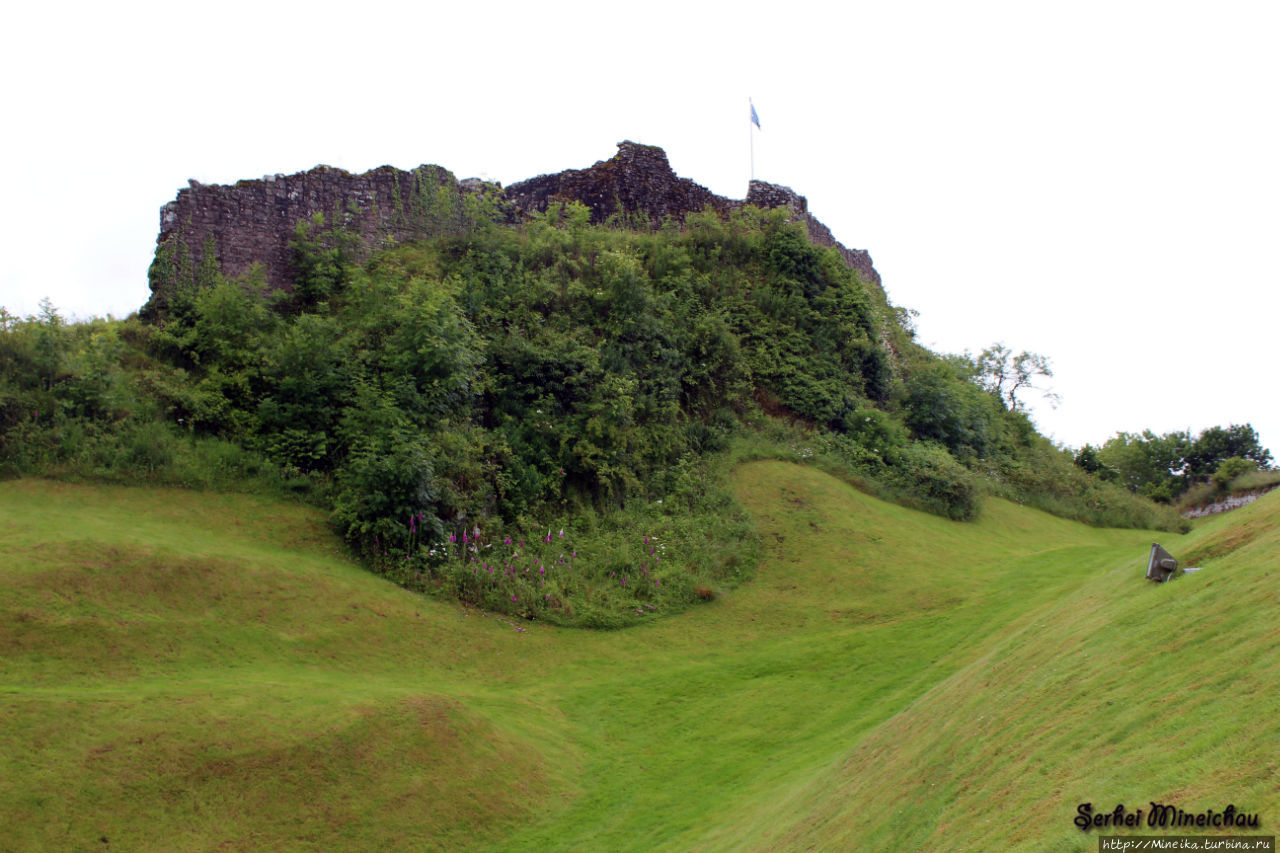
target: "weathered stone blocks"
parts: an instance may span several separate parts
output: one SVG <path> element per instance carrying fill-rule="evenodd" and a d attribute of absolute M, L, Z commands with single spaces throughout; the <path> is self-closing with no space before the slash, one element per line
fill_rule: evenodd
<path fill-rule="evenodd" d="M 805 224 L 812 243 L 836 248 L 848 264 L 877 287 L 880 280 L 866 251 L 848 249 L 836 241 L 828 228 L 809 214 L 807 200 L 789 188 L 752 180 L 746 200 L 729 200 L 674 172 L 663 149 L 624 140 L 613 158 L 584 169 L 539 176 L 503 188 L 471 178 L 460 182 L 445 169 L 427 164 L 406 172 L 385 165 L 359 176 L 326 165 L 292 175 L 275 174 L 230 185 L 204 185 L 194 180 L 161 210 L 158 247 L 189 254 L 189 269 L 199 268 L 206 247 L 213 247 L 223 274 L 236 277 L 261 263 L 269 288 L 291 289 L 292 251 L 290 246 L 297 224 L 321 213 L 329 224 L 339 223 L 369 248 L 431 236 L 461 217 L 468 194 L 493 192 L 497 206 L 513 223 L 553 202 L 579 202 L 590 208 L 593 222 L 602 222 L 615 213 L 644 216 L 656 224 L 668 218 L 682 222 L 686 215 L 709 207 L 723 216 L 747 204 L 765 208 L 787 207 Z M 161 314 L 164 294 L 155 292 L 143 313 Z M 166 285 L 153 279 L 153 290 Z"/>

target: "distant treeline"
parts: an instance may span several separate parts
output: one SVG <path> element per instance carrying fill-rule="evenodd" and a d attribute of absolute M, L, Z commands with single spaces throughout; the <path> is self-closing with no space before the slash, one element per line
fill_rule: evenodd
<path fill-rule="evenodd" d="M 1262 444 L 1251 424 L 1209 427 L 1193 437 L 1189 431 L 1158 435 L 1149 430 L 1140 434 L 1118 433 L 1098 449 L 1087 444 L 1076 453 L 1075 460 L 1078 466 L 1104 480 L 1123 484 L 1129 490 L 1163 503 L 1178 502 L 1187 497 L 1202 499 L 1225 490 L 1237 479 L 1252 472 L 1269 470 L 1273 456 Z M 1198 485 L 1212 485 L 1211 492 L 1194 488 Z"/>

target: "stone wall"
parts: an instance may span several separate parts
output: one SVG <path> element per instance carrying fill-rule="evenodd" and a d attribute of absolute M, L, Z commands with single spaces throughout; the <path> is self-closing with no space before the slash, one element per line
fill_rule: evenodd
<path fill-rule="evenodd" d="M 506 189 L 506 195 L 516 208 L 527 211 L 543 211 L 550 202 L 581 202 L 592 210 L 592 222 L 599 223 L 618 211 L 646 214 L 655 224 L 668 217 L 683 221 L 684 216 L 709 206 L 723 215 L 737 205 L 688 179 L 677 177 L 662 148 L 625 141 L 618 145 L 618 153 L 610 160 L 600 161 L 585 170 L 568 170 L 552 175 L 544 175 L 513 184 Z"/>
<path fill-rule="evenodd" d="M 426 164 L 408 172 L 386 166 L 358 175 L 323 165 L 306 172 L 241 181 L 233 185 L 204 185 L 194 180 L 161 210 L 157 248 L 184 254 L 181 263 L 186 269 L 198 269 L 207 247 L 214 247 L 222 273 L 231 277 L 243 275 L 255 264 L 261 264 L 269 288 L 290 289 L 292 285 L 292 252 L 290 244 L 298 223 L 323 213 L 327 224 L 339 224 L 349 233 L 360 236 L 359 243 L 369 250 L 386 245 L 421 238 L 462 217 L 463 201 L 469 194 L 487 192 L 491 186 L 473 181 L 458 183 L 448 170 Z M 152 275 L 152 297 L 143 310 L 143 316 L 163 314 L 164 288 L 173 285 Z"/>
<path fill-rule="evenodd" d="M 880 278 L 867 251 L 847 248 L 836 240 L 829 228 L 809 213 L 807 199 L 795 193 L 788 187 L 752 180 L 744 204 L 769 209 L 786 206 L 795 211 L 798 218 L 803 218 L 810 241 L 816 245 L 835 248 L 850 267 L 858 271 L 864 281 L 883 287 Z"/>
<path fill-rule="evenodd" d="M 1208 504 L 1187 509 L 1180 514 L 1185 518 L 1198 518 L 1229 511 L 1243 507 L 1274 490 L 1277 486 L 1271 486 L 1238 495 L 1231 495 Z"/>
<path fill-rule="evenodd" d="M 748 204 L 765 208 L 788 207 L 805 223 L 812 243 L 834 247 L 868 283 L 881 286 L 868 252 L 848 249 L 835 240 L 829 229 L 809 213 L 806 199 L 785 187 L 752 180 L 746 200 L 729 200 L 673 172 L 662 148 L 623 141 L 614 157 L 585 169 L 535 177 L 504 189 L 472 179 L 460 182 L 444 168 L 424 165 L 408 172 L 385 166 L 360 175 L 325 166 L 292 175 L 277 175 L 225 185 L 204 185 L 194 181 L 162 209 L 157 249 L 181 254 L 186 269 L 198 269 L 206 247 L 214 247 L 223 274 L 236 277 L 261 263 L 269 288 L 292 288 L 292 254 L 290 246 L 297 224 L 323 213 L 328 224 L 339 223 L 369 249 L 429 236 L 447 228 L 465 227 L 466 199 L 473 194 L 491 194 L 489 200 L 509 221 L 516 222 L 553 202 L 580 202 L 590 208 L 593 222 L 601 222 L 617 212 L 645 217 L 655 223 L 669 217 L 677 221 L 708 206 L 722 215 Z M 142 313 L 153 318 L 164 315 L 165 291 L 174 282 L 152 275 L 152 296 Z"/>

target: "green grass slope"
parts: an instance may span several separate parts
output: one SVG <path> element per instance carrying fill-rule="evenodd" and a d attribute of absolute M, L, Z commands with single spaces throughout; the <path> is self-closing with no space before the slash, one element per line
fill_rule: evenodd
<path fill-rule="evenodd" d="M 1019 561 L 1034 575 L 1056 563 L 1063 575 L 1050 596 L 1028 595 L 1008 619 L 967 646 L 967 662 L 932 685 L 929 690 L 856 743 L 758 821 L 761 832 L 734 835 L 734 844 L 756 849 L 1097 850 L 1096 831 L 1085 835 L 1072 824 L 1079 803 L 1092 803 L 1097 813 L 1122 805 L 1148 813 L 1152 802 L 1173 805 L 1188 812 L 1221 811 L 1228 805 L 1261 816 L 1266 834 L 1272 834 L 1280 799 L 1280 717 L 1275 712 L 1280 694 L 1280 624 L 1275 620 L 1280 563 L 1280 502 L 1271 499 L 1201 526 L 1186 537 L 1159 536 L 1188 565 L 1201 565 L 1202 571 L 1162 586 L 1141 581 L 1144 551 L 1044 553 Z"/>
<path fill-rule="evenodd" d="M 1273 819 L 1280 796 L 1275 604 L 1277 500 L 1272 497 L 1161 543 L 1205 571 L 1159 587 L 1140 578 L 1151 533 L 1093 529 L 994 500 L 977 523 L 956 523 L 872 499 L 812 468 L 758 461 L 737 470 L 734 485 L 769 548 L 754 580 L 692 612 L 610 634 L 521 624 L 406 594 L 349 562 L 312 512 L 255 498 L 19 481 L 0 485 L 0 849 L 151 850 L 292 849 L 696 850 L 764 849 L 1093 850 L 1097 842 L 1071 825 L 1078 802 L 1139 808 L 1156 799 L 1193 811 L 1235 806 Z"/>
<path fill-rule="evenodd" d="M 87 487 L 24 481 L 0 488 L 0 815 L 0 850 L 457 849 L 528 818 L 540 794 L 565 788 L 563 762 L 549 763 L 548 749 L 535 742 L 546 714 L 503 690 L 503 656 L 519 652 L 513 639 L 498 631 L 467 631 L 458 613 L 399 591 L 348 561 L 314 512 L 258 500 L 165 490 Z"/>

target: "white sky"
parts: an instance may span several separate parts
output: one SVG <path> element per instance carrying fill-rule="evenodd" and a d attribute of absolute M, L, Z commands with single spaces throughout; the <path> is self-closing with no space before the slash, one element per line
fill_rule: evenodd
<path fill-rule="evenodd" d="M 328 164 L 353 171 L 428 163 L 505 183 L 608 159 L 623 138 L 664 147 L 676 172 L 730 198 L 744 197 L 749 173 L 747 97 L 753 97 L 764 129 L 755 136 L 756 177 L 793 187 L 845 245 L 869 250 L 893 303 L 918 310 L 920 341 L 939 351 L 979 350 L 996 341 L 1049 356 L 1063 404 L 1035 410 L 1042 431 L 1068 446 L 1103 442 L 1116 431 L 1167 431 L 1249 421 L 1280 456 L 1280 408 L 1270 383 L 1280 283 L 1274 251 L 1280 243 L 1280 5 L 1271 0 L 1232 2 L 1009 2 L 561 3 L 229 2 L 124 2 L 21 4 L 8 11 L 0 39 L 0 156 L 9 176 L 0 210 L 0 305 L 25 316 L 47 295 L 66 316 L 125 315 L 143 304 L 160 209 L 191 178 L 215 184 Z"/>

